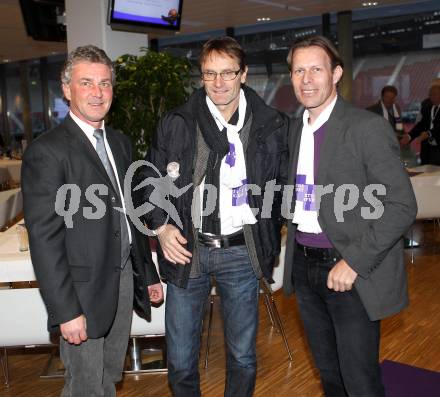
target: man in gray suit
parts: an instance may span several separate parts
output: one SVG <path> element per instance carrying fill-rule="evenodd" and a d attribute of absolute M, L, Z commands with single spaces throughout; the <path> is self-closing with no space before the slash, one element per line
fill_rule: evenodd
<path fill-rule="evenodd" d="M 400 163 L 398 142 L 392 129 L 386 120 L 367 111 L 355 108 L 337 95 L 337 85 L 343 73 L 342 61 L 333 45 L 324 37 L 317 36 L 300 40 L 293 45 L 288 56 L 292 82 L 296 96 L 305 108 L 302 118 L 291 122 L 289 136 L 289 185 L 295 185 L 292 203 L 294 208 L 293 219 L 289 220 L 284 279 L 284 291 L 291 294 L 294 289 L 308 339 L 326 396 L 384 397 L 379 364 L 380 319 L 398 312 L 408 304 L 406 275 L 403 254 L 402 235 L 414 221 L 417 210 L 415 199 L 408 176 Z"/>

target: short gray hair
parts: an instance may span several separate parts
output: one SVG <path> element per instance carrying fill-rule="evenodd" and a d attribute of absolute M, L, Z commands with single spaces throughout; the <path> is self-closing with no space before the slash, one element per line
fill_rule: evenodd
<path fill-rule="evenodd" d="M 61 82 L 64 84 L 69 84 L 71 80 L 72 70 L 73 66 L 78 63 L 81 62 L 100 63 L 106 65 L 110 68 L 112 79 L 112 84 L 116 83 L 115 82 L 115 71 L 113 63 L 107 55 L 104 50 L 92 45 L 88 45 L 84 46 L 81 46 L 70 52 L 62 69 L 61 74 Z"/>

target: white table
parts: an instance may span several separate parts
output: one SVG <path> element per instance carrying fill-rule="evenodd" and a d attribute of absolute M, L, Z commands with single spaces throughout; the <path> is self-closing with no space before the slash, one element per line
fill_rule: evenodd
<path fill-rule="evenodd" d="M 0 282 L 32 281 L 36 279 L 29 251 L 20 252 L 19 249 L 18 238 L 16 232 L 16 224 L 4 233 L 0 233 Z"/>
<path fill-rule="evenodd" d="M 23 201 L 21 189 L 19 188 L 9 190 L 0 192 L 0 228 L 4 227 L 6 224 L 12 220 L 19 214 L 23 211 Z"/>
<path fill-rule="evenodd" d="M 439 203 L 440 191 L 440 171 L 432 171 L 430 172 L 425 172 L 415 175 L 410 178 L 416 198 L 418 208 L 417 219 L 435 219 L 440 218 L 440 207 Z"/>
<path fill-rule="evenodd" d="M 0 185 L 3 185 L 10 181 L 11 179 L 7 168 L 6 167 L 4 168 L 0 168 Z"/>

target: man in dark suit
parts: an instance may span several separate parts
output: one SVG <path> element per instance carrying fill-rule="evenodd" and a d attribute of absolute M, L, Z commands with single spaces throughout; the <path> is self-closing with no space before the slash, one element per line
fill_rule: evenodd
<path fill-rule="evenodd" d="M 432 85 L 429 92 L 429 101 L 425 103 L 421 110 L 421 119 L 413 128 L 410 133 L 411 140 L 418 139 L 421 141 L 421 149 L 420 154 L 421 164 L 431 164 L 440 165 L 440 85 Z"/>
<path fill-rule="evenodd" d="M 131 147 L 127 137 L 104 125 L 104 120 L 112 101 L 114 77 L 112 62 L 102 50 L 93 46 L 83 46 L 70 53 L 62 71 L 63 92 L 70 105 L 70 112 L 62 123 L 33 142 L 25 152 L 22 171 L 22 183 L 25 219 L 29 234 L 32 261 L 48 313 L 48 330 L 60 329 L 60 354 L 66 370 L 62 397 L 115 396 L 115 383 L 120 380 L 128 342 L 134 296 L 136 308 L 148 318 L 150 311 L 150 301 L 159 302 L 164 296 L 145 237 L 135 229 L 126 213 L 122 190 L 125 174 L 131 162 Z"/>
<path fill-rule="evenodd" d="M 412 223 L 416 214 L 416 203 L 409 179 L 399 160 L 399 147 L 394 133 L 387 121 L 367 111 L 355 108 L 337 96 L 337 85 L 343 73 L 342 62 L 332 43 L 324 37 L 317 36 L 297 41 L 291 49 L 288 58 L 295 95 L 305 108 L 302 118 L 291 122 L 289 134 L 290 161 L 288 184 L 296 186 L 292 201 L 294 208 L 293 220 L 289 220 L 285 262 L 284 291 L 291 294 L 294 289 L 309 343 L 320 374 L 326 396 L 384 397 L 379 364 L 380 319 L 398 312 L 408 304 L 406 277 L 403 254 L 402 235 Z"/>
<path fill-rule="evenodd" d="M 390 124 L 395 131 L 399 134 L 403 134 L 403 125 L 401 117 L 401 112 L 396 100 L 398 93 L 397 87 L 391 85 L 387 85 L 382 88 L 381 93 L 381 99 L 376 103 L 366 109 L 377 114 L 385 118 Z"/>

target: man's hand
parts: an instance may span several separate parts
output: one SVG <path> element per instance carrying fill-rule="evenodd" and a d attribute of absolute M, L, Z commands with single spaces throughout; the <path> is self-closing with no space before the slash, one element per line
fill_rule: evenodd
<path fill-rule="evenodd" d="M 429 136 L 428 131 L 423 131 L 418 137 L 421 142 L 429 138 Z"/>
<path fill-rule="evenodd" d="M 358 274 L 349 266 L 345 260 L 341 259 L 330 271 L 328 276 L 327 285 L 328 288 L 338 292 L 343 292 L 351 290 L 354 282 Z"/>
<path fill-rule="evenodd" d="M 60 329 L 62 337 L 68 342 L 72 344 L 79 345 L 88 339 L 86 331 L 86 319 L 84 315 L 80 315 L 80 316 L 74 319 L 60 325 Z"/>
<path fill-rule="evenodd" d="M 165 258 L 169 261 L 173 263 L 178 263 L 183 265 L 189 263 L 192 256 L 191 252 L 185 249 L 183 245 L 187 243 L 187 240 L 183 237 L 178 229 L 172 225 L 168 224 L 163 227 L 159 229 L 158 236 L 159 241 Z"/>
<path fill-rule="evenodd" d="M 150 285 L 148 286 L 148 290 L 150 301 L 153 303 L 159 303 L 164 300 L 162 299 L 164 298 L 162 284 L 160 283 L 156 283 L 158 284 Z"/>
<path fill-rule="evenodd" d="M 405 134 L 400 137 L 399 142 L 401 146 L 407 145 L 411 140 L 411 136 L 409 134 Z"/>

